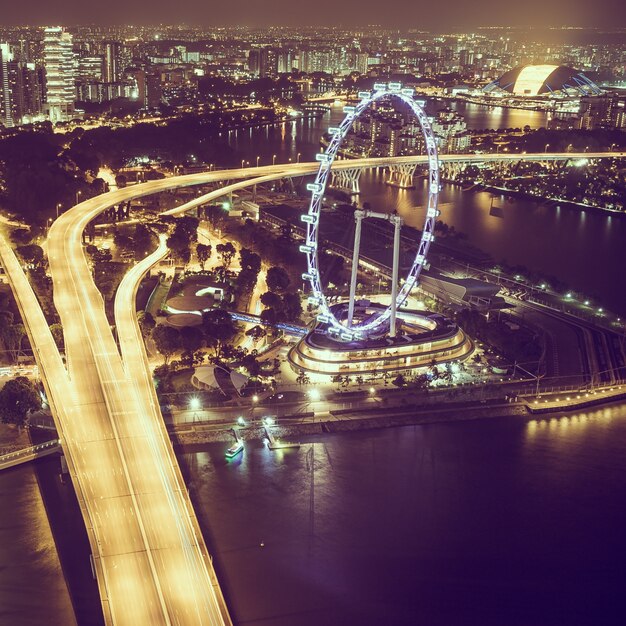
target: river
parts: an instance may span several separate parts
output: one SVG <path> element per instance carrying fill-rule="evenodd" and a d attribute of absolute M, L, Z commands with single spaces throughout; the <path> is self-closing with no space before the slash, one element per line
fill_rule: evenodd
<path fill-rule="evenodd" d="M 626 262 L 626 218 L 589 210 L 548 205 L 523 199 L 494 198 L 494 204 L 502 209 L 500 216 L 490 215 L 491 193 L 464 191 L 455 185 L 444 184 L 440 197 L 441 219 L 468 235 L 471 242 L 492 256 L 496 262 L 504 260 L 513 265 L 522 265 L 548 276 L 554 276 L 586 299 L 594 301 L 604 308 L 626 315 L 626 275 L 621 268 Z M 276 163 L 310 159 L 319 151 L 319 139 L 328 126 L 337 126 L 343 117 L 342 105 L 334 105 L 323 118 L 292 122 L 273 127 L 229 132 L 229 144 L 254 166 L 258 155 L 260 164 L 270 164 L 276 154 Z M 423 222 L 426 187 L 423 179 L 417 179 L 417 190 L 402 190 L 384 185 L 381 174 L 370 171 L 362 175 L 359 202 L 368 201 L 374 210 L 387 211 L 397 209 L 410 225 L 420 226 Z M 497 109 L 458 102 L 451 104 L 465 115 L 469 128 L 545 126 L 545 116 L 542 112 L 507 109 Z"/>
<path fill-rule="evenodd" d="M 191 490 L 205 533 L 214 549 L 219 575 L 236 623 L 260 626 L 420 625 L 429 626 L 558 626 L 623 624 L 623 591 L 626 586 L 626 405 L 579 413 L 567 418 L 486 420 L 402 427 L 378 431 L 306 438 L 299 451 L 272 452 L 260 443 L 248 443 L 240 461 L 225 462 L 223 443 L 182 455 L 191 479 Z"/>

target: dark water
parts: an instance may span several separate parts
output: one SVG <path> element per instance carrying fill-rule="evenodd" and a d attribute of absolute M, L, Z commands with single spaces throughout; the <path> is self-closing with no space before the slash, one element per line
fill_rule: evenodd
<path fill-rule="evenodd" d="M 201 521 L 212 544 L 235 622 L 263 626 L 358 624 L 364 626 L 386 624 L 533 626 L 624 624 L 626 560 L 626 406 L 579 413 L 568 419 L 480 421 L 397 428 L 367 433 L 321 436 L 307 441 L 300 450 L 275 454 L 260 444 L 248 444 L 240 462 L 224 462 L 224 444 L 209 445 L 204 451 L 185 455 Z"/>
<path fill-rule="evenodd" d="M 0 625 L 5 626 L 71 626 L 75 623 L 72 605 L 60 564 L 45 508 L 40 493 L 34 468 L 32 464 L 0 472 Z"/>
<path fill-rule="evenodd" d="M 465 192 L 455 185 L 444 185 L 440 199 L 443 220 L 469 236 L 471 242 L 492 256 L 497 261 L 505 260 L 512 264 L 526 266 L 547 276 L 554 276 L 588 299 L 596 300 L 600 306 L 626 314 L 626 279 L 621 267 L 625 264 L 626 219 L 596 211 L 546 205 L 526 200 L 495 197 L 493 204 L 502 208 L 501 216 L 490 216 L 491 195 L 487 193 Z M 277 162 L 296 161 L 300 152 L 302 160 L 311 159 L 319 149 L 319 138 L 329 125 L 337 125 L 343 117 L 342 106 L 336 105 L 322 119 L 295 122 L 277 127 L 231 132 L 230 143 L 254 166 L 258 154 L 261 164 L 270 164 L 275 153 Z M 415 190 L 402 190 L 384 185 L 382 175 L 372 171 L 362 174 L 360 202 L 367 201 L 376 209 L 384 211 L 398 210 L 411 225 L 422 225 L 425 213 L 416 207 L 424 207 L 426 190 L 422 181 Z M 466 117 L 469 128 L 523 126 L 527 124 L 537 127 L 546 123 L 542 112 L 496 109 L 461 103 L 453 103 Z"/>

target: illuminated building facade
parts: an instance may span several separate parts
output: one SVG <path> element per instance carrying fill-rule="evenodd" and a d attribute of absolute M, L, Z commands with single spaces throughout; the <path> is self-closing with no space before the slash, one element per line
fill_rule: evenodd
<path fill-rule="evenodd" d="M 72 36 L 61 27 L 47 27 L 44 32 L 44 63 L 46 79 L 46 109 L 51 122 L 66 121 L 73 117 L 76 94 L 75 82 L 77 65 L 73 49 Z"/>
<path fill-rule="evenodd" d="M 531 97 L 555 95 L 559 96 L 600 94 L 602 92 L 597 85 L 581 72 L 575 70 L 569 67 L 549 64 L 541 65 L 528 65 L 515 68 L 504 74 L 499 78 L 485 87 L 485 92 L 504 93 L 519 97 Z"/>

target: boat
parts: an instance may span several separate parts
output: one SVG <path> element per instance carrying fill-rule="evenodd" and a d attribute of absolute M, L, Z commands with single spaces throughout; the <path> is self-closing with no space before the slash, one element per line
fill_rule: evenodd
<path fill-rule="evenodd" d="M 227 449 L 225 456 L 228 458 L 232 458 L 236 456 L 243 451 L 244 447 L 243 441 L 239 441 Z"/>

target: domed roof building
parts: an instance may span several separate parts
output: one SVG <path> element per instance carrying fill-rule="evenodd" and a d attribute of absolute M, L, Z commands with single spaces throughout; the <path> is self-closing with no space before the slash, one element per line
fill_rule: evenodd
<path fill-rule="evenodd" d="M 515 68 L 507 72 L 484 88 L 484 92 L 506 92 L 514 96 L 527 97 L 546 96 L 553 95 L 564 96 L 597 95 L 601 93 L 600 88 L 592 81 L 582 73 L 569 67 L 545 64 L 546 65 L 528 65 Z"/>

